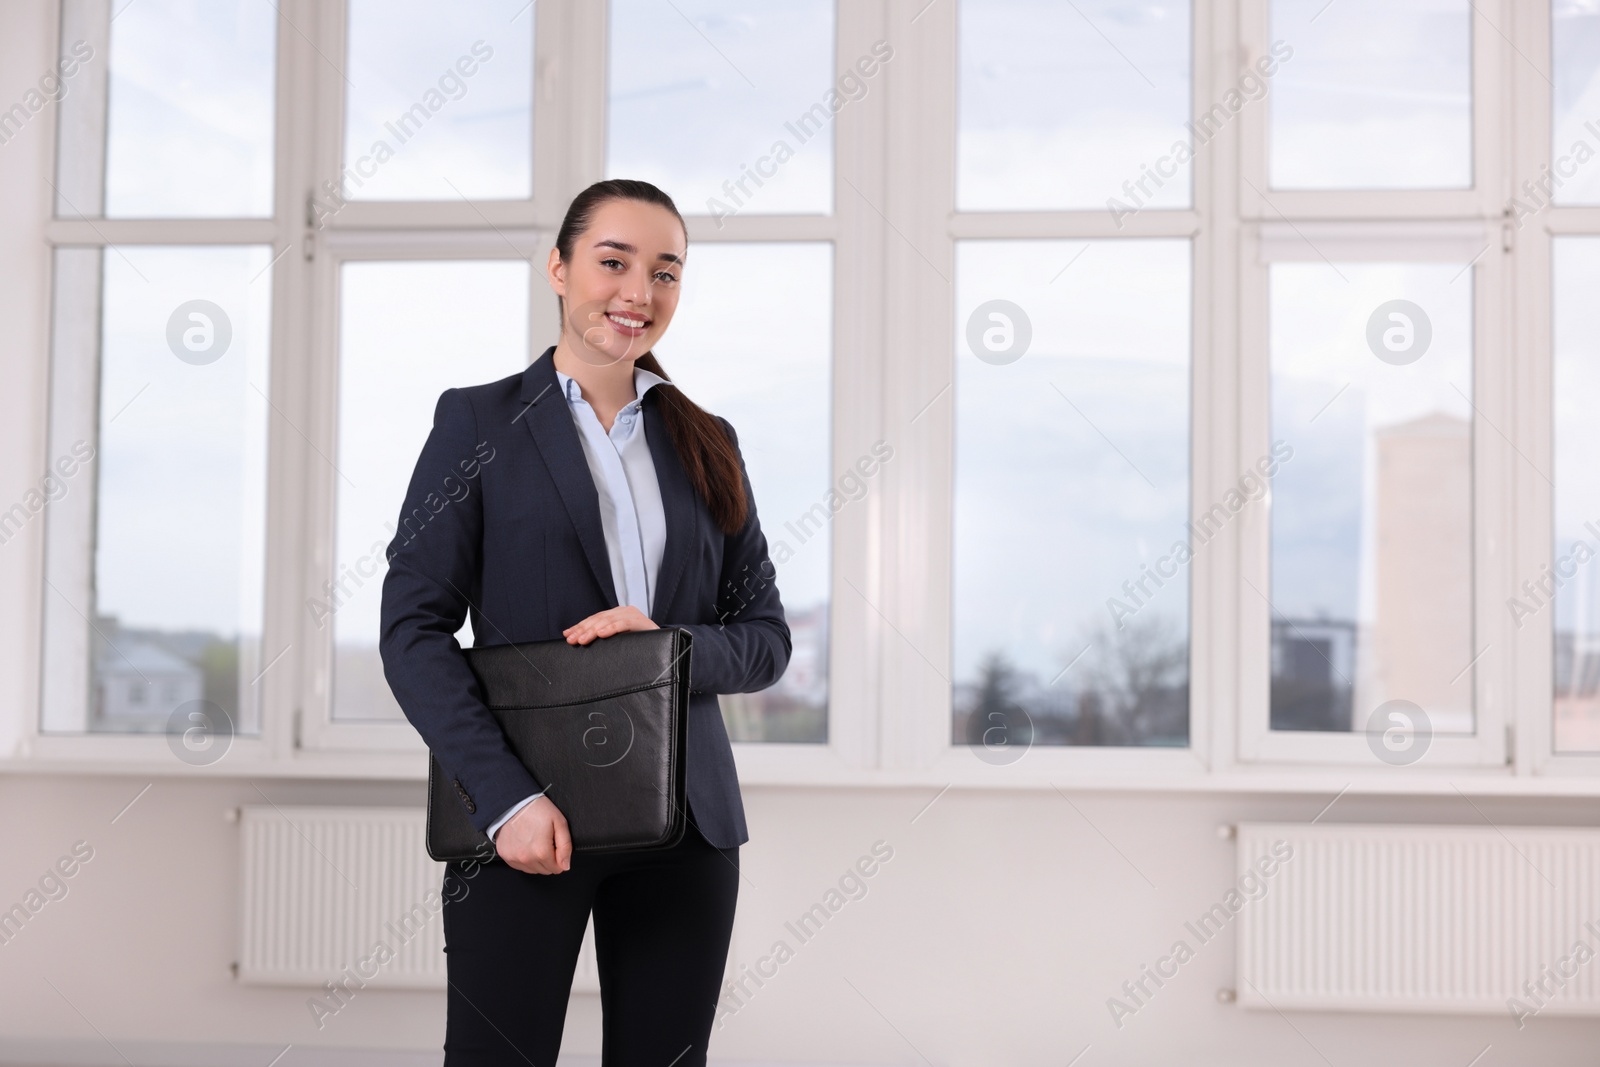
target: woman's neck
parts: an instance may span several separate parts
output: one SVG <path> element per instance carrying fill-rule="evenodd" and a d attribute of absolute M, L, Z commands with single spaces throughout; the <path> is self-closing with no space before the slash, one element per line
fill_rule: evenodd
<path fill-rule="evenodd" d="M 564 334 L 553 353 L 556 369 L 568 375 L 578 383 L 584 398 L 595 411 L 602 425 L 608 433 L 618 411 L 638 397 L 634 381 L 635 362 L 631 358 L 605 363 L 596 362 L 597 356 L 587 348 L 582 355 L 577 354 L 569 343 L 569 338 Z"/>

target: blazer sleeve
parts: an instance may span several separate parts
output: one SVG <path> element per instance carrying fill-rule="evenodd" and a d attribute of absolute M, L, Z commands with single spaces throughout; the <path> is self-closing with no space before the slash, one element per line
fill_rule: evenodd
<path fill-rule="evenodd" d="M 419 457 L 405 497 L 395 537 L 388 547 L 389 568 L 383 582 L 379 649 L 387 681 L 404 714 L 416 728 L 448 776 L 458 780 L 473 806 L 468 815 L 476 829 L 484 830 L 509 807 L 543 788 L 511 749 L 501 727 L 484 702 L 475 677 L 455 636 L 469 613 L 469 597 L 479 598 L 483 517 L 480 462 L 493 460 L 478 453 L 476 418 L 469 397 L 457 389 L 447 389 L 438 399 L 432 428 Z"/>
<path fill-rule="evenodd" d="M 791 636 L 775 582 L 775 568 L 768 555 L 768 548 L 758 520 L 754 496 L 734 429 L 727 420 L 717 416 L 735 446 L 748 507 L 747 521 L 738 532 L 725 536 L 715 623 L 677 624 L 691 633 L 690 682 L 691 691 L 719 693 L 747 693 L 768 688 L 780 679 L 792 654 Z"/>

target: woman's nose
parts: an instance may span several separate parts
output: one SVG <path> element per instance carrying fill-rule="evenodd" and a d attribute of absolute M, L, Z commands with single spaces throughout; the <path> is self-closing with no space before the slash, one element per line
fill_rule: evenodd
<path fill-rule="evenodd" d="M 625 278 L 621 288 L 620 294 L 624 301 L 641 308 L 646 307 L 649 303 L 654 280 L 650 274 L 630 274 Z"/>

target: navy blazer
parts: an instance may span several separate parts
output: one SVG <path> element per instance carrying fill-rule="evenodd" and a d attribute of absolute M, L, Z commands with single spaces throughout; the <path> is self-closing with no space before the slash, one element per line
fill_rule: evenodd
<path fill-rule="evenodd" d="M 483 831 L 506 810 L 542 787 L 509 747 L 454 636 L 469 613 L 476 646 L 561 639 L 563 630 L 600 611 L 618 606 L 594 484 L 573 419 L 555 374 L 553 345 L 523 372 L 491 383 L 444 391 L 408 487 L 382 588 L 380 651 L 387 680 L 402 710 L 452 779 L 474 825 Z M 715 847 L 744 844 L 748 834 L 731 746 L 715 694 L 757 692 L 777 682 L 791 658 L 791 641 L 741 453 L 739 462 L 750 509 L 742 530 L 725 536 L 688 479 L 665 426 L 659 386 L 644 395 L 646 437 L 655 463 L 666 521 L 666 539 L 650 616 L 660 625 L 681 626 L 692 634 L 686 775 L 688 818 Z M 720 421 L 738 450 L 734 428 L 719 416 Z"/>

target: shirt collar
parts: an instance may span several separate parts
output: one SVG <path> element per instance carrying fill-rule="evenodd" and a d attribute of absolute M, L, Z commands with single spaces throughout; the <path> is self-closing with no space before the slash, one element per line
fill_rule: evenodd
<path fill-rule="evenodd" d="M 641 405 L 644 394 L 656 385 L 670 384 L 666 379 L 644 368 L 636 366 L 634 372 L 635 400 L 630 402 L 625 408 Z M 557 369 L 556 372 L 560 385 L 570 404 L 582 401 L 581 387 L 572 377 Z"/>

